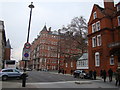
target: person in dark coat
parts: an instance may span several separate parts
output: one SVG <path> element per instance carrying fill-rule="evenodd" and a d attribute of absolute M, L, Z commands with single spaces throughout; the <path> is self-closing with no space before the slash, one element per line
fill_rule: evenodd
<path fill-rule="evenodd" d="M 111 68 L 108 70 L 109 80 L 111 83 L 112 81 L 113 72 Z"/>
<path fill-rule="evenodd" d="M 106 71 L 104 69 L 102 75 L 103 73 L 103 77 L 105 83 L 106 81 Z"/>
<path fill-rule="evenodd" d="M 89 71 L 90 79 L 93 79 L 93 71 L 91 70 Z"/>
<path fill-rule="evenodd" d="M 118 82 L 120 87 L 120 69 L 117 69 L 115 73 L 116 84 L 115 85 L 117 86 Z"/>
<path fill-rule="evenodd" d="M 96 75 L 97 73 L 95 69 L 93 72 L 94 81 L 95 79 L 96 81 Z"/>
<path fill-rule="evenodd" d="M 103 79 L 103 73 L 102 75 L 103 71 L 103 70 L 100 71 L 100 75 Z"/>

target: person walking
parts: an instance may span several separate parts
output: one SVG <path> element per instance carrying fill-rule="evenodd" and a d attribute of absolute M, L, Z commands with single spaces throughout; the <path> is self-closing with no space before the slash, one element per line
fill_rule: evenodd
<path fill-rule="evenodd" d="M 93 79 L 93 71 L 91 70 L 89 71 L 90 79 Z"/>
<path fill-rule="evenodd" d="M 111 68 L 108 70 L 109 80 L 109 82 L 113 82 L 112 81 L 113 72 Z"/>
<path fill-rule="evenodd" d="M 93 77 L 95 81 L 96 79 L 96 75 L 97 73 L 95 69 L 93 72 Z"/>
<path fill-rule="evenodd" d="M 103 78 L 103 70 L 101 70 L 100 73 L 100 77 Z"/>
<path fill-rule="evenodd" d="M 104 69 L 102 75 L 103 73 L 103 77 L 105 83 L 106 81 L 106 71 Z"/>
<path fill-rule="evenodd" d="M 115 85 L 117 86 L 119 82 L 119 87 L 120 85 L 120 69 L 117 69 L 115 75 L 116 82 Z"/>

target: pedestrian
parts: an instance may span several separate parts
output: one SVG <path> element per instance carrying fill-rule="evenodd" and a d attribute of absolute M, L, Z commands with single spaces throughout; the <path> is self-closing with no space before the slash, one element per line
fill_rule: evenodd
<path fill-rule="evenodd" d="M 120 69 L 117 69 L 115 74 L 116 84 L 115 85 L 117 86 L 118 82 L 120 87 Z"/>
<path fill-rule="evenodd" d="M 101 78 L 103 78 L 103 70 L 101 70 L 100 73 Z"/>
<path fill-rule="evenodd" d="M 60 70 L 59 68 L 58 73 L 61 73 L 61 69 Z"/>
<path fill-rule="evenodd" d="M 104 69 L 102 73 L 104 81 L 105 83 L 106 81 L 106 71 Z"/>
<path fill-rule="evenodd" d="M 90 79 L 93 79 L 93 71 L 91 70 L 89 71 Z"/>
<path fill-rule="evenodd" d="M 64 73 L 64 68 L 62 71 L 63 75 Z"/>
<path fill-rule="evenodd" d="M 95 79 L 96 81 L 96 75 L 97 73 L 95 69 L 93 72 L 94 81 Z"/>
<path fill-rule="evenodd" d="M 71 76 L 73 74 L 73 70 L 71 70 Z"/>
<path fill-rule="evenodd" d="M 109 82 L 113 82 L 112 81 L 113 72 L 111 68 L 108 70 L 109 80 Z"/>

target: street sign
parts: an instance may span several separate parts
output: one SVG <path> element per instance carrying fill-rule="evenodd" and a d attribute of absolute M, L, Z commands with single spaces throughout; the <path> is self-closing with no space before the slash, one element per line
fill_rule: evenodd
<path fill-rule="evenodd" d="M 29 54 L 27 53 L 24 54 L 25 57 L 29 57 Z"/>
<path fill-rule="evenodd" d="M 24 48 L 29 49 L 31 45 L 30 44 L 29 42 L 28 42 L 24 44 Z"/>
<path fill-rule="evenodd" d="M 30 60 L 30 49 L 23 48 L 22 59 L 23 60 Z"/>

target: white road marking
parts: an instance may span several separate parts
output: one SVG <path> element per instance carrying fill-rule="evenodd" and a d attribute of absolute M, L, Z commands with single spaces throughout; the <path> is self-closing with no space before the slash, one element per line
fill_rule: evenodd
<path fill-rule="evenodd" d="M 94 80 L 90 81 L 91 80 L 87 81 L 66 81 L 54 82 L 49 82 L 37 83 L 28 83 L 31 84 L 59 84 L 62 83 L 60 84 L 65 83 L 73 83 L 77 82 L 84 83 L 91 83 L 93 81 L 99 81 L 101 80 Z"/>

